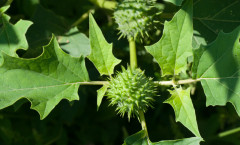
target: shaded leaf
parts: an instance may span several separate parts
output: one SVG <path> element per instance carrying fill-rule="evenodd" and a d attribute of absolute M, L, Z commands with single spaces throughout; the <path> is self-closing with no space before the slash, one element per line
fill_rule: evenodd
<path fill-rule="evenodd" d="M 202 140 L 202 138 L 198 137 L 187 138 L 175 140 L 166 140 L 158 142 L 153 142 L 155 143 L 150 142 L 150 144 L 148 143 L 146 135 L 144 131 L 142 130 L 126 138 L 123 145 L 200 145 L 200 143 Z"/>
<path fill-rule="evenodd" d="M 207 106 L 212 105 L 226 105 L 227 102 L 231 102 L 234 106 L 239 116 L 240 114 L 240 79 L 239 81 L 240 73 L 240 40 L 239 42 L 240 36 L 240 26 L 234 30 L 234 31 L 230 33 L 226 33 L 220 32 L 216 40 L 212 43 L 207 46 L 203 46 L 198 49 L 200 49 L 194 53 L 194 57 L 197 58 L 198 63 L 194 63 L 195 72 L 197 76 L 200 80 L 207 98 Z"/>
<path fill-rule="evenodd" d="M 76 27 L 71 29 L 70 30 L 70 31 L 63 36 L 59 36 L 59 37 L 58 41 L 62 49 L 69 53 L 71 55 L 76 57 L 80 57 L 81 55 L 85 56 L 89 55 L 91 50 L 90 45 L 89 39 L 87 38 L 85 34 L 79 32 L 77 28 Z"/>
<path fill-rule="evenodd" d="M 101 104 L 103 98 L 108 88 L 107 84 L 106 86 L 105 84 L 103 87 L 98 90 L 97 91 L 97 110 L 98 110 Z"/>
<path fill-rule="evenodd" d="M 91 53 L 88 57 L 93 63 L 100 73 L 102 75 L 109 75 L 113 74 L 114 68 L 115 66 L 121 62 L 121 60 L 115 58 L 112 53 L 112 44 L 109 44 L 105 39 L 101 31 L 93 17 L 91 13 L 89 16 L 89 34 L 91 49 Z"/>
<path fill-rule="evenodd" d="M 191 55 L 192 53 L 192 39 L 193 35 L 192 20 L 192 0 L 187 0 L 183 7 L 178 11 L 170 22 L 165 22 L 164 27 L 163 35 L 162 37 L 158 42 L 151 46 L 146 46 L 147 51 L 155 58 L 160 66 L 162 71 L 162 75 L 177 75 L 181 72 L 186 70 L 187 62 L 187 57 Z"/>
<path fill-rule="evenodd" d="M 190 97 L 190 88 L 184 90 L 181 88 L 177 88 L 174 90 L 169 90 L 170 94 L 171 92 L 171 97 L 164 102 L 169 104 L 173 107 L 175 114 L 176 118 L 177 119 L 175 120 L 180 122 L 186 127 L 195 135 L 199 137 L 200 137 L 200 133 L 199 132 L 197 123 L 196 118 L 195 110 Z"/>
<path fill-rule="evenodd" d="M 32 20 L 34 24 L 30 27 L 26 35 L 29 42 L 29 45 L 30 47 L 36 49 L 34 48 L 40 47 L 47 44 L 51 38 L 53 32 L 56 36 L 62 35 L 67 32 L 69 28 L 69 24 L 66 22 L 64 18 L 56 14 L 50 10 L 46 9 L 40 5 L 36 5 L 36 10 L 32 18 L 30 19 Z"/>
<path fill-rule="evenodd" d="M 124 140 L 124 144 L 122 145 L 148 145 L 147 137 L 145 131 L 142 130 L 128 137 Z"/>
<path fill-rule="evenodd" d="M 224 32 L 229 32 L 233 31 L 236 27 L 240 25 L 240 12 L 239 14 L 240 1 L 238 0 L 195 0 L 194 3 L 194 19 L 193 17 L 194 22 L 193 22 L 195 30 L 199 31 L 199 32 L 203 38 L 204 37 L 208 43 L 214 41 L 219 33 L 222 29 Z"/>
<path fill-rule="evenodd" d="M 39 112 L 41 119 L 45 118 L 58 103 L 63 99 L 67 99 L 70 101 L 79 99 L 78 94 L 79 82 L 87 81 L 89 80 L 87 71 L 85 65 L 84 57 L 75 58 L 63 52 L 59 46 L 55 37 L 54 36 L 50 42 L 47 46 L 44 46 L 44 52 L 39 57 L 31 59 L 25 59 L 12 57 L 4 53 L 3 54 L 4 62 L 0 69 L 0 110 L 13 104 L 18 100 L 22 98 L 28 99 L 31 103 L 31 108 Z"/>

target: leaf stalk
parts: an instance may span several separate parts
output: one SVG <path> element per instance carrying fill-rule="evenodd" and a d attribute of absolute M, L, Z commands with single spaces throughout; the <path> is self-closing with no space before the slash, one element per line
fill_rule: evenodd
<path fill-rule="evenodd" d="M 81 85 L 107 85 L 108 83 L 108 81 L 92 81 L 88 82 L 77 82 Z M 175 84 L 179 85 L 184 84 L 189 84 L 193 83 L 198 82 L 201 80 L 199 79 L 188 79 L 184 80 L 177 80 L 179 81 L 175 82 Z M 154 81 L 155 84 L 162 86 L 169 86 L 174 84 L 174 83 L 173 81 Z"/>

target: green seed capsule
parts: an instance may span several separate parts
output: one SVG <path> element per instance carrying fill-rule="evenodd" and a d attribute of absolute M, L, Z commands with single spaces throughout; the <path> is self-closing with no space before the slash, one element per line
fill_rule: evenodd
<path fill-rule="evenodd" d="M 124 36 L 125 37 L 132 38 L 130 37 L 137 39 L 140 35 L 141 37 L 148 36 L 148 32 L 156 27 L 156 23 L 154 21 L 156 15 L 157 15 L 159 11 L 154 5 L 157 2 L 154 0 L 122 0 L 124 1 L 120 2 L 115 10 L 114 15 L 115 20 L 118 25 L 118 28 L 120 31 L 122 33 L 120 37 Z"/>
<path fill-rule="evenodd" d="M 128 69 L 122 68 L 122 73 L 118 73 L 116 77 L 112 79 L 109 83 L 109 88 L 107 92 L 107 96 L 110 101 L 111 101 L 110 105 L 116 105 L 117 107 L 116 109 L 121 116 L 123 116 L 127 114 L 129 119 L 133 116 L 139 116 L 139 111 L 141 111 L 145 112 L 149 106 L 152 107 L 152 102 L 154 101 L 153 97 L 156 96 L 156 88 L 151 78 L 147 78 L 144 74 L 144 72 L 139 69 L 131 70 L 129 67 Z"/>

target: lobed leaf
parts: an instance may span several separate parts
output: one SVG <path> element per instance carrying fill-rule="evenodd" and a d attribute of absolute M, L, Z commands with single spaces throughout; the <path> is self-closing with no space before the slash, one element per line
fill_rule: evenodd
<path fill-rule="evenodd" d="M 121 62 L 122 61 L 118 59 L 113 56 L 112 51 L 112 44 L 109 44 L 105 39 L 101 31 L 93 17 L 91 13 L 89 16 L 89 33 L 91 49 L 91 53 L 88 57 L 93 63 L 100 73 L 102 75 L 109 75 L 113 74 L 114 68 L 115 66 Z"/>
<path fill-rule="evenodd" d="M 28 99 L 31 103 L 31 108 L 37 111 L 40 115 L 41 119 L 44 119 L 59 102 L 63 99 L 67 99 L 70 101 L 79 99 L 78 94 L 79 82 L 89 81 L 88 73 L 85 66 L 85 61 L 83 55 L 79 58 L 75 58 L 63 52 L 59 46 L 57 41 L 55 37 L 53 36 L 50 42 L 47 46 L 44 46 L 44 51 L 39 57 L 31 59 L 25 59 L 12 57 L 4 53 L 3 54 L 4 61 L 2 66 L 0 68 L 0 110 L 13 104 L 20 99 L 24 98 Z"/>
<path fill-rule="evenodd" d="M 211 105 L 215 106 L 216 105 L 226 105 L 227 102 L 231 102 L 235 108 L 240 117 L 240 72 L 240 27 L 238 27 L 230 33 L 226 33 L 220 32 L 216 40 L 212 43 L 206 46 L 203 46 L 196 50 L 194 52 L 195 61 L 193 65 L 193 69 L 196 76 L 200 80 L 207 98 L 207 106 Z"/>
<path fill-rule="evenodd" d="M 170 22 L 165 22 L 164 27 L 163 34 L 161 38 L 158 42 L 151 46 L 146 46 L 147 51 L 154 57 L 160 66 L 162 71 L 162 76 L 169 75 L 177 75 L 181 72 L 186 70 L 187 64 L 187 57 L 192 55 L 192 39 L 193 35 L 192 16 L 192 0 L 187 0 L 181 9 L 178 11 Z"/>
<path fill-rule="evenodd" d="M 184 90 L 181 88 L 177 88 L 174 90 L 169 90 L 170 94 L 171 92 L 171 97 L 164 102 L 169 104 L 173 107 L 175 114 L 176 118 L 177 119 L 175 120 L 180 122 L 186 127 L 195 135 L 198 137 L 202 137 L 201 136 L 199 132 L 197 123 L 196 118 L 195 110 L 190 97 L 190 88 Z"/>

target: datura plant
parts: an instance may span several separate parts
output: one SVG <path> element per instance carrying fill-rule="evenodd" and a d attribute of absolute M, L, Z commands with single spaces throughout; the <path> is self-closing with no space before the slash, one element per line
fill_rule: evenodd
<path fill-rule="evenodd" d="M 15 51 L 22 49 L 27 50 L 28 44 L 25 35 L 28 28 L 33 23 L 25 20 L 21 20 L 14 24 L 9 23 L 10 17 L 5 13 L 9 6 L 0 7 L 0 53 L 0 110 L 12 105 L 20 99 L 25 98 L 31 102 L 31 108 L 35 110 L 40 114 L 40 118 L 44 119 L 62 99 L 66 99 L 70 101 L 79 100 L 78 92 L 78 88 L 83 85 L 103 85 L 97 92 L 97 108 L 99 109 L 101 102 L 105 95 L 110 105 L 116 107 L 116 113 L 123 117 L 127 116 L 130 122 L 132 117 L 137 118 L 142 128 L 142 130 L 126 138 L 123 144 L 126 145 L 199 145 L 203 139 L 199 131 L 194 106 L 190 95 L 196 82 L 200 82 L 206 96 L 206 105 L 221 106 L 226 105 L 229 101 L 234 107 L 238 115 L 240 115 L 240 80 L 238 79 L 240 76 L 240 27 L 235 26 L 233 31 L 228 33 L 214 31 L 216 36 L 213 42 L 208 44 L 208 41 L 200 40 L 194 33 L 193 25 L 196 21 L 196 25 L 200 27 L 199 21 L 193 20 L 193 0 L 166 0 L 166 1 L 178 6 L 178 11 L 168 18 L 163 24 L 159 20 L 166 16 L 160 8 L 155 0 L 123 0 L 115 5 L 111 5 L 112 16 L 122 39 L 126 38 L 129 42 L 130 62 L 122 65 L 122 70 L 114 71 L 115 66 L 120 65 L 121 60 L 116 58 L 112 52 L 112 44 L 107 42 L 100 28 L 91 13 L 87 13 L 89 17 L 89 38 L 83 35 L 78 42 L 79 44 L 84 39 L 88 40 L 91 48 L 91 52 L 84 51 L 84 48 L 79 48 L 80 55 L 76 56 L 62 44 L 61 48 L 58 42 L 65 38 L 53 35 L 48 45 L 43 46 L 43 52 L 39 57 L 28 59 L 19 57 Z M 174 140 L 152 142 L 149 137 L 144 114 L 150 106 L 154 111 L 155 100 L 159 95 L 159 89 L 163 86 L 170 86 L 168 93 L 170 97 L 164 102 L 171 105 L 175 113 L 176 121 L 179 122 L 190 131 L 193 137 Z M 149 31 L 156 31 L 160 29 L 159 25 L 165 25 L 162 33 L 159 37 L 159 41 L 154 44 L 143 47 L 154 58 L 152 63 L 157 63 L 161 69 L 161 79 L 154 79 L 154 76 L 148 76 L 138 67 L 137 58 L 138 47 L 143 45 L 143 43 L 136 43 L 136 40 L 149 37 Z M 105 81 L 91 81 L 85 63 L 86 58 L 92 62 Z M 19 40 L 10 39 L 8 38 L 14 34 Z M 108 5 L 101 4 L 101 9 Z M 182 75 L 185 75 L 184 79 L 180 79 Z M 76 27 L 71 30 L 77 31 Z M 201 2 L 197 1 L 196 5 Z M 210 33 L 202 34 L 209 35 Z"/>

